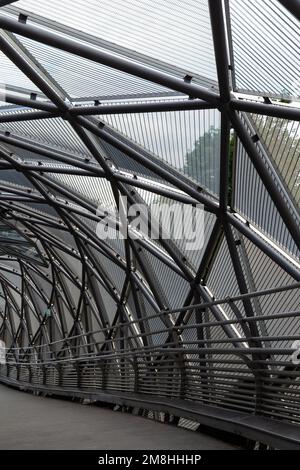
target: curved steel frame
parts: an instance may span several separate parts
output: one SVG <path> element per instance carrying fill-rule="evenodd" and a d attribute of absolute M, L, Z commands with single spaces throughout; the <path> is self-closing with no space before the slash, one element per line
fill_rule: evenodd
<path fill-rule="evenodd" d="M 245 125 L 246 112 L 300 121 L 299 108 L 237 99 L 231 91 L 229 72 L 225 10 L 221 0 L 209 0 L 210 14 L 218 77 L 219 93 L 206 89 L 186 77 L 180 79 L 170 74 L 78 41 L 70 36 L 61 36 L 49 27 L 42 29 L 22 15 L 16 20 L 0 13 L 0 49 L 40 90 L 41 94 L 18 95 L 7 91 L 6 102 L 28 108 L 19 113 L 12 108 L 0 113 L 0 123 L 62 118 L 68 123 L 94 159 L 76 157 L 64 149 L 51 148 L 31 139 L 0 130 L 0 172 L 20 172 L 28 180 L 28 188 L 3 181 L 0 187 L 1 222 L 32 242 L 44 263 L 40 265 L 22 255 L 4 254 L 0 257 L 1 297 L 5 306 L 1 312 L 0 337 L 9 343 L 6 365 L 1 366 L 0 380 L 20 387 L 80 396 L 92 396 L 104 400 L 163 411 L 188 417 L 277 446 L 298 447 L 299 399 L 299 367 L 289 360 L 296 350 L 292 343 L 300 339 L 299 332 L 266 333 L 271 322 L 282 321 L 282 325 L 295 321 L 296 330 L 299 311 L 275 311 L 266 316 L 259 305 L 260 299 L 299 292 L 300 266 L 294 259 L 234 210 L 228 186 L 230 128 L 234 130 L 296 245 L 300 250 L 299 211 L 271 161 L 267 165 Z M 129 205 L 139 201 L 137 187 L 186 204 L 202 203 L 215 222 L 199 266 L 195 270 L 172 241 L 161 240 L 155 245 L 144 239 L 124 240 L 124 252 L 99 239 L 89 228 L 103 217 L 94 203 L 63 184 L 50 178 L 49 174 L 67 174 L 103 179 L 109 183 L 117 206 L 119 194 L 128 196 Z M 217 201 L 204 189 L 100 121 L 92 115 L 160 112 L 211 109 L 215 108 L 221 113 L 220 170 L 220 192 Z M 150 101 L 132 104 L 96 104 L 85 106 L 72 100 L 26 49 L 13 33 L 20 35 L 160 85 L 191 98 L 154 103 Z M 257 291 L 250 282 L 244 240 L 278 267 L 290 281 L 282 286 Z M 240 294 L 217 300 L 206 282 L 223 243 L 228 247 L 230 259 Z M 157 274 L 148 260 L 149 253 L 188 288 L 185 300 L 178 308 L 171 308 Z M 102 143 L 107 143 L 158 176 L 158 181 L 119 169 L 112 165 Z M 35 160 L 21 157 L 24 151 L 38 156 Z M 116 271 L 122 279 L 121 288 L 114 278 Z M 224 313 L 224 304 L 231 310 L 232 318 Z M 298 7 L 294 1 L 293 14 L 298 15 Z M 116 266 L 111 274 L 106 266 Z"/>

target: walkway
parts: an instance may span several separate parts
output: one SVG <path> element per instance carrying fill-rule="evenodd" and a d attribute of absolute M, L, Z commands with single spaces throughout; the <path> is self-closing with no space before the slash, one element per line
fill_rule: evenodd
<path fill-rule="evenodd" d="M 73 402 L 56 399 L 35 396 L 29 393 L 22 392 L 0 385 L 0 417 L 1 421 L 0 434 L 0 449 L 94 449 L 98 450 L 125 449 L 219 449 L 233 449 L 233 446 L 213 437 L 160 423 L 126 413 L 114 412 L 112 410 L 94 406 L 82 405 Z"/>

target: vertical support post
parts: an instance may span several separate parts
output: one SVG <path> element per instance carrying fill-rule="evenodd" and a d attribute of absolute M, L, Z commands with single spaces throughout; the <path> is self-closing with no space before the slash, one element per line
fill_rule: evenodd
<path fill-rule="evenodd" d="M 82 371 L 83 367 L 82 369 L 81 364 L 78 360 L 76 363 L 77 380 L 77 388 L 80 389 L 81 387 L 81 377 Z"/>

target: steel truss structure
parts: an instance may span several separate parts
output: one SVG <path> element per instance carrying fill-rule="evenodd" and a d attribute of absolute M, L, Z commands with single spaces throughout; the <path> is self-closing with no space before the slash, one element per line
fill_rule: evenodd
<path fill-rule="evenodd" d="M 56 0 L 44 17 L 34 7 L 45 2 L 0 2 L 0 61 L 5 79 L 0 116 L 0 284 L 1 316 L 0 337 L 6 344 L 6 364 L 1 365 L 0 381 L 23 388 L 96 399 L 131 406 L 146 414 L 153 409 L 163 421 L 171 421 L 176 416 L 217 427 L 278 448 L 299 448 L 300 397 L 298 348 L 299 342 L 300 231 L 299 202 L 299 96 L 287 90 L 278 57 L 283 51 L 274 51 L 272 42 L 284 22 L 284 53 L 295 69 L 286 68 L 286 75 L 299 75 L 299 30 L 300 2 L 219 0 L 170 2 L 170 9 L 186 8 L 188 19 L 193 7 L 207 13 L 202 34 L 211 34 L 211 61 L 215 63 L 215 77 L 176 65 L 176 53 L 181 60 L 180 48 L 163 61 L 157 48 L 152 57 L 137 44 L 137 50 L 131 50 L 79 26 L 76 30 L 68 14 L 64 17 Z M 120 195 L 127 196 L 128 206 L 157 201 L 184 206 L 202 204 L 205 212 L 205 238 L 203 250 L 189 251 L 176 238 L 151 240 L 141 234 L 135 238 L 103 240 L 97 236 L 97 226 L 108 221 L 119 230 L 126 208 L 120 204 Z M 247 19 L 243 7 L 252 9 L 253 17 L 247 21 L 255 28 L 266 7 L 272 9 L 273 18 L 265 20 L 266 35 L 270 34 L 266 62 L 257 44 L 251 43 L 251 29 L 245 47 L 257 48 L 252 57 L 238 50 Z M 81 3 L 73 9 L 83 16 L 98 2 L 92 1 Z M 141 15 L 149 3 L 140 2 L 130 14 Z M 90 25 L 100 11 L 90 10 Z M 165 2 L 155 0 L 160 15 Z M 194 154 L 196 168 L 187 167 Z M 273 83 L 282 80 L 282 91 Z M 273 56 L 274 68 L 268 67 Z"/>

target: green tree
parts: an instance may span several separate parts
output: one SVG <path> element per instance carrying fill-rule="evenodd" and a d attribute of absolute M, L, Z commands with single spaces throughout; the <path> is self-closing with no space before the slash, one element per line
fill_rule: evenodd
<path fill-rule="evenodd" d="M 206 131 L 195 141 L 193 149 L 186 154 L 185 159 L 185 164 L 183 170 L 184 173 L 207 188 L 216 193 L 218 192 L 219 183 L 220 161 L 219 157 L 220 155 L 220 129 L 214 126 L 210 126 L 209 130 Z"/>
<path fill-rule="evenodd" d="M 256 126 L 259 137 L 269 154 L 275 167 L 281 176 L 283 181 L 293 197 L 298 206 L 300 203 L 300 128 L 299 123 L 278 118 L 253 115 L 252 118 Z"/>
<path fill-rule="evenodd" d="M 184 173 L 218 195 L 219 190 L 220 170 L 220 129 L 213 126 L 210 126 L 209 130 L 203 133 L 197 141 L 196 141 L 192 150 L 186 154 L 185 161 L 185 165 L 183 169 Z M 235 137 L 234 133 L 231 133 L 229 146 L 228 171 L 228 196 L 230 201 L 233 183 L 233 158 L 235 141 Z"/>
<path fill-rule="evenodd" d="M 231 204 L 232 200 L 233 182 L 234 176 L 233 172 L 234 158 L 234 152 L 236 141 L 235 133 L 233 131 L 230 136 L 229 147 L 228 168 L 228 203 Z"/>

